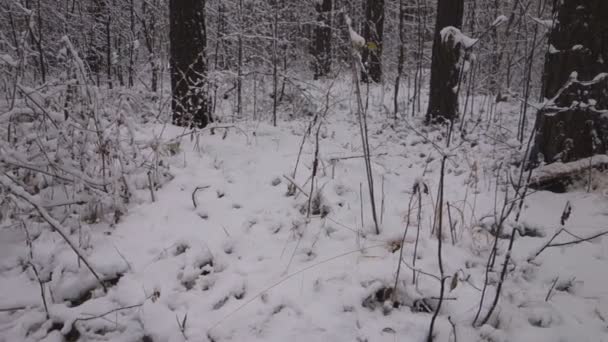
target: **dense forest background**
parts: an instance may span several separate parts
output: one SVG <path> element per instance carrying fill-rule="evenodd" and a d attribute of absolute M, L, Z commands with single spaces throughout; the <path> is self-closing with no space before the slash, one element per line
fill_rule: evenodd
<path fill-rule="evenodd" d="M 0 288 L 0 341 L 395 341 L 607 341 L 608 297 L 606 290 L 608 192 L 608 1 L 600 0 L 3 0 L 0 4 Z"/>

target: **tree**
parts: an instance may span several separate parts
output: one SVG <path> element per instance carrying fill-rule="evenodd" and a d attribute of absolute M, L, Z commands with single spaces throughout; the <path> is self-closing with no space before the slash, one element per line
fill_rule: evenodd
<path fill-rule="evenodd" d="M 555 96 L 560 88 L 568 81 L 572 72 L 576 72 L 578 81 L 591 81 L 597 74 L 608 71 L 608 3 L 604 0 L 565 0 L 557 10 L 557 17 L 554 21 L 554 26 L 549 36 L 550 47 L 545 59 L 543 87 L 543 94 L 547 99 Z"/>
<path fill-rule="evenodd" d="M 314 60 L 314 78 L 317 79 L 328 74 L 331 69 L 331 22 L 332 0 L 323 0 L 314 4 L 317 14 L 317 27 L 315 28 L 314 39 L 312 49 Z"/>
<path fill-rule="evenodd" d="M 206 45 L 205 0 L 170 0 L 169 6 L 170 14 L 170 55 L 171 73 L 173 124 L 180 126 L 187 126 L 203 128 L 211 121 L 207 96 L 208 89 L 207 70 L 207 63 L 205 51 Z"/>
<path fill-rule="evenodd" d="M 545 61 L 543 84 L 543 93 L 546 98 L 552 99 L 537 115 L 535 145 L 530 156 L 532 165 L 537 165 L 541 162 L 551 163 L 557 161 L 568 162 L 590 157 L 596 154 L 605 153 L 608 149 L 608 121 L 603 113 L 608 109 L 608 78 L 604 73 L 608 72 L 608 3 L 604 0 L 565 0 L 555 10 L 557 14 L 549 39 L 549 49 Z"/>
<path fill-rule="evenodd" d="M 451 26 L 457 29 L 462 27 L 464 7 L 464 0 L 438 0 L 436 21 L 432 55 L 430 90 L 429 104 L 426 118 L 427 122 L 434 122 L 446 120 L 452 120 L 456 118 L 458 114 L 458 95 L 455 89 L 458 85 L 459 81 L 459 69 L 458 62 L 460 58 L 460 49 L 452 44 L 447 40 L 443 39 L 441 33 L 444 28 Z"/>
<path fill-rule="evenodd" d="M 382 81 L 382 65 L 381 61 L 382 53 L 384 22 L 384 0 L 367 0 L 365 10 L 365 22 L 363 26 L 363 36 L 367 42 L 367 46 L 362 55 L 362 61 L 367 70 L 362 70 L 362 81 L 365 82 L 373 81 L 378 83 Z"/>

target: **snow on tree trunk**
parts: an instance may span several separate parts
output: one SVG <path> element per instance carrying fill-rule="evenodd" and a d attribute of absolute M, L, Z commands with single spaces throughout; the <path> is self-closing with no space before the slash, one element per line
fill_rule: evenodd
<path fill-rule="evenodd" d="M 382 81 L 382 63 L 381 61 L 382 53 L 384 22 L 384 0 L 366 0 L 366 20 L 363 26 L 363 36 L 368 44 L 362 54 L 362 60 L 367 70 L 362 70 L 362 75 L 361 80 L 364 82 L 372 81 L 378 83 Z"/>
<path fill-rule="evenodd" d="M 543 93 L 545 98 L 552 99 L 558 91 L 568 80 L 572 72 L 576 72 L 580 81 L 588 81 L 594 79 L 599 73 L 608 72 L 608 0 L 564 0 L 557 13 L 549 39 L 550 47 L 545 59 Z"/>
<path fill-rule="evenodd" d="M 318 23 L 315 29 L 314 45 L 312 46 L 312 50 L 314 58 L 314 78 L 317 79 L 320 77 L 326 76 L 331 71 L 331 22 L 332 0 L 322 0 L 319 2 L 315 3 L 316 10 L 318 15 Z"/>
<path fill-rule="evenodd" d="M 537 124 L 539 128 L 531 155 L 531 164 L 535 166 L 544 163 L 562 162 L 566 163 L 599 154 L 605 154 L 608 149 L 608 74 L 600 74 L 594 80 L 585 82 L 574 79 L 570 80 L 551 102 L 537 113 Z"/>
<path fill-rule="evenodd" d="M 206 43 L 205 6 L 205 0 L 170 0 L 170 55 L 171 73 L 173 124 L 180 126 L 187 126 L 203 128 L 211 121 L 207 96 L 208 89 L 207 78 L 207 63 L 205 51 Z"/>
<path fill-rule="evenodd" d="M 608 134 L 608 75 L 603 73 L 608 72 L 608 2 L 604 0 L 564 0 L 558 9 L 549 40 L 550 46 L 545 62 L 543 93 L 545 97 L 552 99 L 537 115 L 537 134 L 530 158 L 532 166 L 536 166 L 543 162 L 547 163 L 558 162 L 570 162 L 595 155 L 606 153 Z"/>
<path fill-rule="evenodd" d="M 458 62 L 460 58 L 460 44 L 457 44 L 458 39 L 443 39 L 442 32 L 445 28 L 450 26 L 457 29 L 462 28 L 464 0 L 439 0 L 437 7 L 437 15 L 433 48 L 431 70 L 431 78 L 429 100 L 429 104 L 426 117 L 427 122 L 434 122 L 446 120 L 454 120 L 458 115 L 458 103 L 457 88 L 459 80 L 459 67 Z"/>

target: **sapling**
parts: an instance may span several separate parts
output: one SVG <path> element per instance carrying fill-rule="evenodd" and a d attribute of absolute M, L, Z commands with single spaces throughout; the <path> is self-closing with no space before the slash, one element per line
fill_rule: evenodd
<path fill-rule="evenodd" d="M 405 227 L 400 247 L 399 258 L 398 265 L 395 277 L 395 280 L 393 288 L 393 301 L 397 300 L 395 297 L 397 292 L 397 288 L 401 267 L 401 261 L 403 258 L 403 252 L 405 248 L 405 242 L 407 234 L 409 228 L 412 204 L 414 197 L 420 190 L 416 183 L 414 186 L 413 191 L 410 197 L 408 204 L 408 209 L 406 219 Z"/>
<path fill-rule="evenodd" d="M 311 207 L 314 196 L 313 197 L 314 191 L 315 177 L 316 177 L 319 161 L 319 133 L 321 129 L 321 124 L 319 124 L 316 131 L 315 140 L 315 150 L 311 177 L 310 196 L 308 197 L 307 218 L 310 218 L 311 212 Z"/>
<path fill-rule="evenodd" d="M 361 56 L 359 52 L 363 47 L 366 41 L 354 31 L 351 26 L 351 19 L 346 15 L 346 21 L 351 39 L 351 65 L 352 77 L 355 87 L 355 93 L 357 105 L 357 114 L 361 137 L 366 170 L 372 216 L 375 228 L 376 234 L 380 234 L 380 230 L 377 217 L 374 192 L 374 186 L 368 138 L 367 117 L 365 108 L 362 101 L 362 97 L 358 72 L 359 66 L 362 70 L 366 70 L 361 61 Z"/>

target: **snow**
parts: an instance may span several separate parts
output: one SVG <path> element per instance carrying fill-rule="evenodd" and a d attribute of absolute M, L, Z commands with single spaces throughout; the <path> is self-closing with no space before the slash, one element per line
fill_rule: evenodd
<path fill-rule="evenodd" d="M 352 28 L 352 24 L 351 20 L 349 16 L 346 16 L 346 20 L 345 18 L 347 24 L 352 45 L 357 48 L 363 48 L 366 44 L 366 40 L 361 36 Z"/>
<path fill-rule="evenodd" d="M 454 45 L 461 44 L 465 48 L 469 48 L 477 43 L 478 39 L 474 39 L 469 37 L 461 32 L 460 30 L 456 28 L 451 26 L 447 26 L 440 31 L 441 40 L 445 44 L 448 40 L 452 39 Z"/>
<path fill-rule="evenodd" d="M 553 29 L 555 20 L 549 19 L 542 19 L 528 15 L 529 17 L 530 18 L 538 24 L 549 30 Z"/>
<path fill-rule="evenodd" d="M 576 51 L 581 50 L 584 48 L 583 45 L 578 44 L 571 47 L 572 51 Z"/>
<path fill-rule="evenodd" d="M 18 66 L 18 62 L 13 59 L 9 54 L 2 54 L 4 55 L 0 55 L 0 64 L 6 64 L 9 66 L 13 67 L 17 67 Z"/>
<path fill-rule="evenodd" d="M 577 171 L 588 169 L 590 165 L 600 166 L 601 165 L 608 165 L 608 155 L 598 155 L 590 158 L 585 158 L 575 161 L 567 163 L 557 162 L 537 168 L 532 175 L 532 179 L 546 179 L 561 175 L 566 175 L 574 173 Z"/>
<path fill-rule="evenodd" d="M 499 15 L 494 21 L 491 26 L 497 26 L 501 25 L 509 20 L 508 19 L 505 15 Z"/>
<path fill-rule="evenodd" d="M 360 185 L 366 181 L 358 126 L 354 118 L 350 82 L 340 79 L 331 96 L 332 110 L 322 121 L 319 147 L 322 163 L 315 188 L 320 189 L 322 204 L 329 208 L 329 215 L 308 218 L 301 212 L 308 200 L 302 193 L 286 197 L 288 183 L 282 175 L 288 175 L 308 192 L 315 144 L 307 138 L 298 172 L 291 176 L 308 117 L 279 122 L 279 128 L 263 122 L 247 121 L 221 127 L 212 136 L 209 129 L 186 135 L 183 129 L 156 123 L 141 124 L 138 140 L 161 146 L 179 142 L 178 153 L 168 160 L 173 179 L 156 191 L 156 202 L 149 198 L 131 206 L 128 213 L 114 226 L 101 222 L 83 226 L 82 233 L 88 236 L 83 252 L 104 278 L 123 275 L 105 294 L 67 246 L 58 242 L 58 235 L 41 222 L 27 229 L 35 236 L 33 260 L 50 280 L 45 284 L 51 320 L 66 323 L 62 329 L 51 329 L 52 322 L 45 318 L 38 281 L 22 265 L 28 253 L 24 230 L 18 225 L 0 228 L 0 308 L 22 307 L 26 309 L 0 312 L 0 341 L 61 341 L 74 325 L 82 335 L 81 340 L 140 341 L 145 337 L 155 341 L 425 341 L 431 314 L 412 310 L 424 300 L 434 307 L 439 291 L 436 238 L 431 234 L 444 136 L 443 130 L 426 127 L 421 116 L 387 123 L 384 115 L 372 109 L 391 101 L 380 87 L 370 86 L 369 138 L 376 185 L 378 212 L 382 219 L 380 236 L 373 233 L 367 192 L 360 199 Z M 528 255 L 543 246 L 560 225 L 559 218 L 566 202 L 572 203 L 572 214 L 564 227 L 577 236 L 588 236 L 607 227 L 608 199 L 600 192 L 573 191 L 562 195 L 537 190 L 525 201 L 519 223 L 510 217 L 505 225 L 506 233 L 516 226 L 538 231 L 538 236 L 517 237 L 499 304 L 489 323 L 479 328 L 471 327 L 485 277 L 485 264 L 494 239 L 490 231 L 509 181 L 495 178 L 521 154 L 511 130 L 517 126 L 518 102 L 499 105 L 504 122 L 467 135 L 473 146 L 455 135 L 446 169 L 445 195 L 450 207 L 457 240 L 453 245 L 447 233 L 443 248 L 445 275 L 458 278 L 455 289 L 448 290 L 436 325 L 436 341 L 454 341 L 449 319 L 455 324 L 458 341 L 608 341 L 608 295 L 606 291 L 608 238 L 604 237 L 576 245 L 548 249 L 530 263 Z M 412 269 L 402 266 L 396 297 L 403 305 L 393 309 L 390 299 L 378 304 L 372 298 L 378 290 L 394 284 L 399 257 L 393 246 L 401 242 L 407 216 L 411 223 L 404 243 L 403 261 L 428 275 L 417 273 L 417 285 L 413 285 Z M 500 250 L 485 296 L 493 299 L 508 240 L 499 239 Z M 408 204 L 415 184 L 428 186 L 429 194 L 421 192 L 421 217 L 417 218 L 417 193 L 409 213 Z M 67 302 L 88 293 L 91 297 L 78 306 Z M 419 223 L 421 237 L 414 257 L 414 243 Z M 492 300 L 486 300 L 481 314 L 486 313 Z M 556 287 L 544 301 L 556 277 Z"/>

